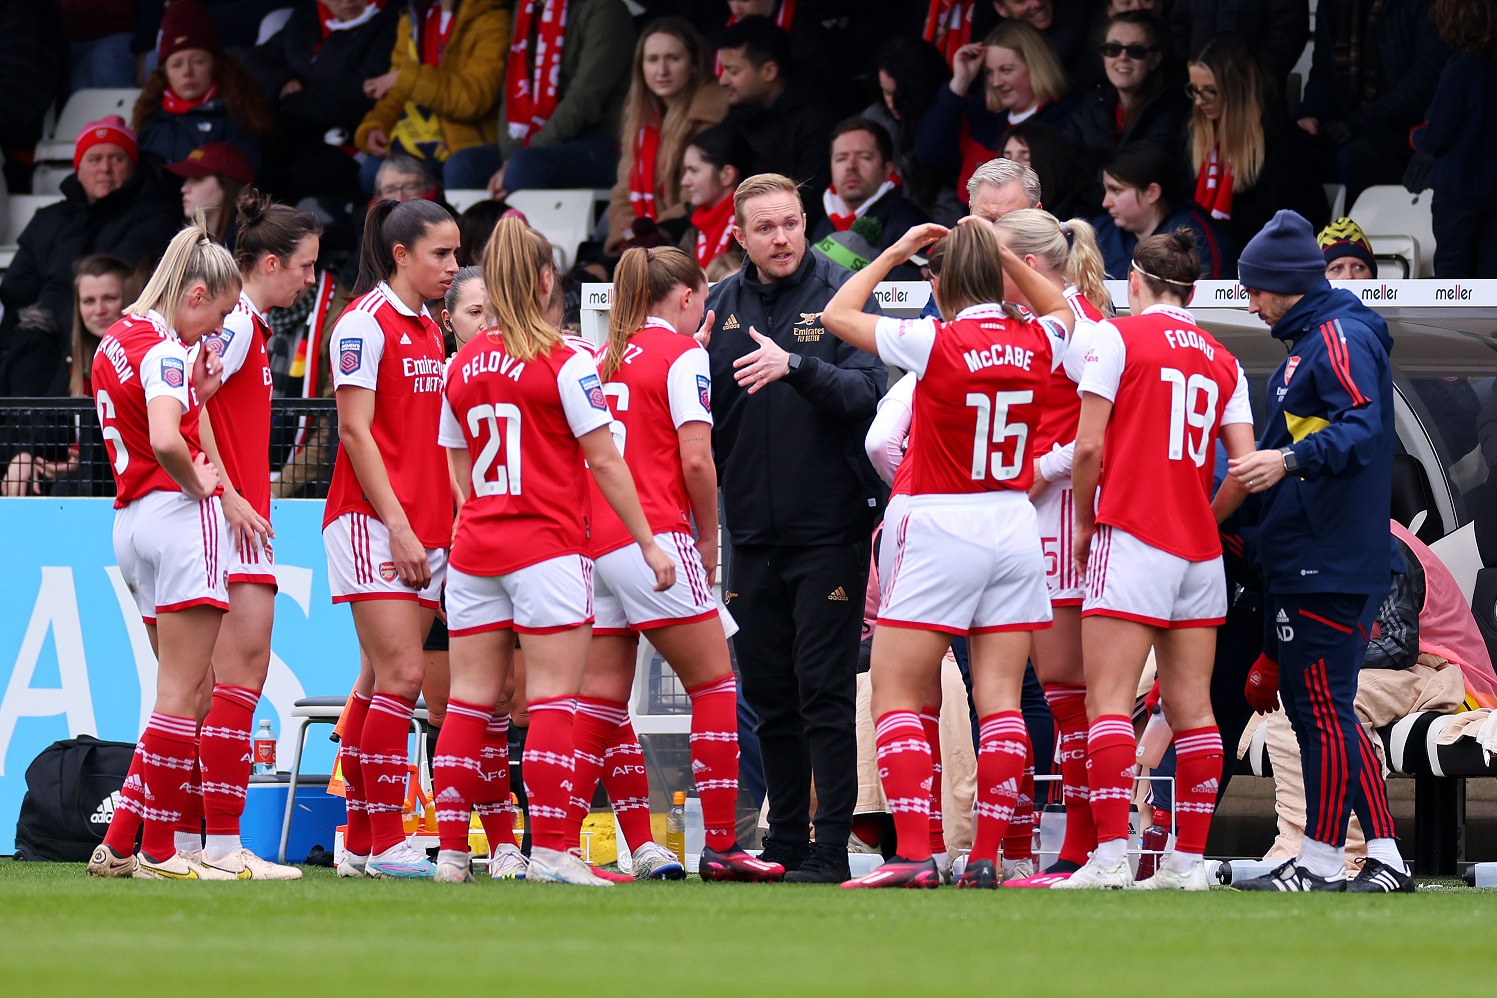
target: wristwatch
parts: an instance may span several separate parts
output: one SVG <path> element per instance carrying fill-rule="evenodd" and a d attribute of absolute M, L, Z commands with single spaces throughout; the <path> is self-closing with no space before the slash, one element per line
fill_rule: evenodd
<path fill-rule="evenodd" d="M 787 374 L 793 374 L 799 371 L 802 367 L 803 359 L 801 355 L 797 353 L 787 353 Z"/>
<path fill-rule="evenodd" d="M 1280 452 L 1283 458 L 1285 473 L 1290 475 L 1296 474 L 1299 468 L 1299 462 L 1297 456 L 1290 447 L 1280 448 Z"/>

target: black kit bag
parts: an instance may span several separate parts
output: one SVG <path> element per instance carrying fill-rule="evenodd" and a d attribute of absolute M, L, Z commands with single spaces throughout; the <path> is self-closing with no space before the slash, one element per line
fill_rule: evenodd
<path fill-rule="evenodd" d="M 54 742 L 35 758 L 26 771 L 27 790 L 23 798 L 15 835 L 17 860 L 35 861 L 86 862 L 96 846 L 100 844 L 108 828 L 136 747 L 132 743 L 104 741 L 85 734 L 76 738 Z"/>

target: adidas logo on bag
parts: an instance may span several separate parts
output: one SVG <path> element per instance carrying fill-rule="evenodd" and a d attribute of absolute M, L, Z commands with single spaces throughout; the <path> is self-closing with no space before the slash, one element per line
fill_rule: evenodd
<path fill-rule="evenodd" d="M 838 586 L 828 597 L 828 601 L 833 601 L 848 602 L 848 597 L 844 587 Z"/>
<path fill-rule="evenodd" d="M 92 824 L 108 826 L 112 821 L 116 805 L 121 796 L 119 791 L 115 791 L 102 800 L 88 820 Z"/>

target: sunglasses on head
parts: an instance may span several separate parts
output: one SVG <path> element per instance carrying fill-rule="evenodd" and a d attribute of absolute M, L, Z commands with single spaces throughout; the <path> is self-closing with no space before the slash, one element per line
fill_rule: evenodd
<path fill-rule="evenodd" d="M 1103 56 L 1110 58 L 1117 58 L 1126 53 L 1129 58 L 1138 61 L 1144 61 L 1149 54 L 1158 51 L 1157 47 L 1138 43 L 1125 44 L 1114 42 L 1107 42 L 1101 46 L 1100 50 Z"/>

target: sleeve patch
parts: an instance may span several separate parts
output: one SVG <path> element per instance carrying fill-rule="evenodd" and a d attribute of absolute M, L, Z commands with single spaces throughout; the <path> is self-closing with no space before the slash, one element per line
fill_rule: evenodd
<path fill-rule="evenodd" d="M 696 382 L 698 393 L 698 398 L 704 410 L 711 412 L 711 384 L 709 376 L 699 375 L 696 375 Z"/>
<path fill-rule="evenodd" d="M 185 382 L 185 364 L 180 358 L 166 357 L 161 360 L 161 376 L 164 383 L 171 388 L 182 388 Z"/>
<path fill-rule="evenodd" d="M 603 411 L 608 411 L 607 402 L 598 377 L 592 373 L 579 380 L 579 384 L 587 398 L 589 403 L 593 408 Z"/>
<path fill-rule="evenodd" d="M 357 338 L 346 338 L 339 341 L 339 369 L 345 375 L 351 374 L 361 368 L 363 344 L 362 340 Z"/>

